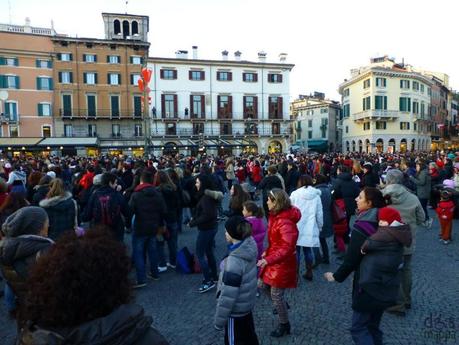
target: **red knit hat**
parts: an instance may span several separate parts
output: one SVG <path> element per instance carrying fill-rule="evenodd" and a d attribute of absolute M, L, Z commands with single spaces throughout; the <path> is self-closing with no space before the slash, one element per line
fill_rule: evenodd
<path fill-rule="evenodd" d="M 389 207 L 384 207 L 380 209 L 379 210 L 379 220 L 387 221 L 390 225 L 393 221 L 395 221 L 401 222 L 401 217 L 399 211 L 393 208 Z"/>

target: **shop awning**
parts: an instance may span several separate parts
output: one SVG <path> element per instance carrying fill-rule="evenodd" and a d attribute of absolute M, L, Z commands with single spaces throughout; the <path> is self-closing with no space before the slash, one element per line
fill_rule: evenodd
<path fill-rule="evenodd" d="M 28 138 L 0 138 L 0 147 L 28 147 L 37 145 L 39 142 L 43 140 L 43 138 L 34 138 L 30 137 Z"/>
<path fill-rule="evenodd" d="M 143 147 L 145 144 L 144 140 L 101 140 L 100 143 L 100 147 L 107 148 L 111 148 L 116 149 L 120 148 L 137 147 Z"/>
<path fill-rule="evenodd" d="M 94 137 L 87 138 L 81 137 L 82 138 L 72 137 L 64 137 L 60 138 L 46 138 L 37 145 L 43 147 L 47 147 L 47 146 L 51 147 L 62 146 L 70 146 L 93 147 L 97 145 L 98 138 Z"/>

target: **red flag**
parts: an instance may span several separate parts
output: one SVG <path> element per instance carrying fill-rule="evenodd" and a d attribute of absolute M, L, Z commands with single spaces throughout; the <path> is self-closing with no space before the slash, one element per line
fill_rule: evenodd
<path fill-rule="evenodd" d="M 143 93 L 144 89 L 144 83 L 142 79 L 140 77 L 138 80 L 138 86 L 141 92 L 142 91 Z"/>

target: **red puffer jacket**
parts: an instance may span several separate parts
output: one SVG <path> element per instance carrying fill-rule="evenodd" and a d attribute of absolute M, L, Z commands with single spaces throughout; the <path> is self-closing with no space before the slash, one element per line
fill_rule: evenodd
<path fill-rule="evenodd" d="M 265 252 L 264 259 L 268 262 L 260 274 L 260 276 L 264 283 L 277 288 L 295 288 L 297 285 L 297 270 L 296 247 L 298 236 L 298 231 L 296 223 L 301 219 L 301 211 L 294 206 L 275 215 L 270 214 L 268 225 L 268 235 L 269 245 Z"/>
<path fill-rule="evenodd" d="M 449 200 L 447 201 L 440 201 L 437 208 L 436 207 L 436 212 L 440 220 L 444 220 L 451 221 L 453 218 L 455 206 L 453 202 L 454 201 Z"/>
<path fill-rule="evenodd" d="M 262 180 L 263 177 L 261 173 L 261 167 L 259 166 L 254 165 L 252 168 L 252 178 L 253 182 L 258 183 Z"/>

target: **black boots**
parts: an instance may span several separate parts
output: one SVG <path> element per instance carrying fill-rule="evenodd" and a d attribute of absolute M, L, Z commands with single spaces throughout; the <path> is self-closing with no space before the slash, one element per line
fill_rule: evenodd
<path fill-rule="evenodd" d="M 312 281 L 313 279 L 313 272 L 312 263 L 307 263 L 306 266 L 306 272 L 303 276 L 303 278 L 309 281 Z"/>
<path fill-rule="evenodd" d="M 277 338 L 279 338 L 285 335 L 289 335 L 290 333 L 290 323 L 288 323 L 284 324 L 280 323 L 277 328 L 273 331 L 271 332 L 271 336 Z"/>

